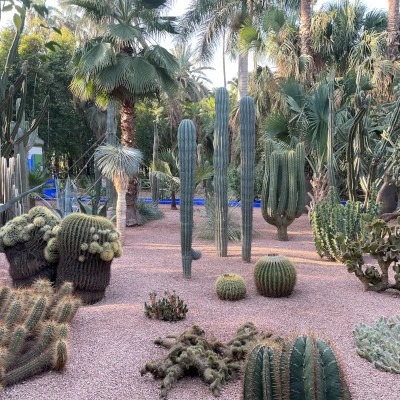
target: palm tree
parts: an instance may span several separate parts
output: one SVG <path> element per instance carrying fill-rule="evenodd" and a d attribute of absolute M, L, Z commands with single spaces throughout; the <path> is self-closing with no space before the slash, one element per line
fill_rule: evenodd
<path fill-rule="evenodd" d="M 121 242 L 123 242 L 126 228 L 126 195 L 129 186 L 129 182 L 137 173 L 143 156 L 139 150 L 119 145 L 118 146 L 106 145 L 97 147 L 94 155 L 95 163 L 103 175 L 107 178 L 113 181 L 117 194 L 116 217 L 116 227 L 121 233 Z"/>
<path fill-rule="evenodd" d="M 387 57 L 391 60 L 397 60 L 399 53 L 399 36 L 400 38 L 399 31 L 399 0 L 388 0 L 388 14 L 387 41 Z"/>
<path fill-rule="evenodd" d="M 161 46 L 152 43 L 152 36 L 174 32 L 173 17 L 162 17 L 160 6 L 166 5 L 167 0 L 145 0 L 139 1 L 121 0 L 112 4 L 106 0 L 72 0 L 68 3 L 79 6 L 84 10 L 84 14 L 105 27 L 102 36 L 96 37 L 86 42 L 82 48 L 78 49 L 74 58 L 75 69 L 71 89 L 75 95 L 84 100 L 91 99 L 105 109 L 111 100 L 120 106 L 121 132 L 121 141 L 123 146 L 136 148 L 135 136 L 136 116 L 135 103 L 141 99 L 154 97 L 163 91 L 171 93 L 176 89 L 176 82 L 174 74 L 177 68 L 177 63 L 173 55 Z M 127 226 L 140 225 L 140 220 L 137 204 L 138 188 L 138 180 L 134 178 L 130 183 L 127 198 Z"/>
<path fill-rule="evenodd" d="M 301 53 L 305 55 L 311 56 L 312 54 L 310 42 L 311 42 L 311 37 L 310 39 L 311 34 L 310 29 L 311 31 L 311 0 L 301 0 L 300 17 L 300 29 L 299 33 L 300 35 L 301 49 Z"/>

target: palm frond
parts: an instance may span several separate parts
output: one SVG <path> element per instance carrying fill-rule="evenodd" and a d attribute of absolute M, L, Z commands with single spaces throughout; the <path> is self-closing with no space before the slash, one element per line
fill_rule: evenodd
<path fill-rule="evenodd" d="M 138 27 L 122 23 L 117 24 L 112 24 L 108 25 L 105 34 L 105 38 L 110 40 L 113 43 L 119 46 L 127 44 L 132 45 L 138 40 L 143 40 L 144 38 L 142 30 Z"/>

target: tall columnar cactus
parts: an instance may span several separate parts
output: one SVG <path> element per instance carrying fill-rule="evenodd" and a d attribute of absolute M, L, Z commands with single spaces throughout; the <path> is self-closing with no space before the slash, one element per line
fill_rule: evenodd
<path fill-rule="evenodd" d="M 1 352 L 0 367 L 1 372 L 0 379 L 1 387 L 14 384 L 46 370 L 60 370 L 64 368 L 68 358 L 68 338 L 70 329 L 69 325 L 80 306 L 80 300 L 72 296 L 72 285 L 68 282 L 64 283 L 56 294 L 49 280 L 38 280 L 28 289 L 12 289 L 7 286 L 0 284 L 0 339 Z"/>
<path fill-rule="evenodd" d="M 250 262 L 251 256 L 252 229 L 253 223 L 254 180 L 255 156 L 255 111 L 254 102 L 251 97 L 245 96 L 240 101 L 240 130 L 241 152 L 241 201 L 242 223 L 242 259 L 246 262 Z"/>
<path fill-rule="evenodd" d="M 152 201 L 155 206 L 158 207 L 159 193 L 159 182 L 157 174 L 154 171 L 151 176 L 151 189 Z M 158 161 L 158 155 L 159 139 L 157 123 L 158 122 L 154 121 L 154 128 L 153 133 L 154 131 L 153 152 L 153 165 L 156 166 Z"/>
<path fill-rule="evenodd" d="M 228 239 L 227 232 L 228 206 L 228 180 L 229 136 L 228 130 L 229 120 L 229 102 L 228 91 L 224 88 L 219 88 L 216 93 L 215 106 L 214 148 L 214 181 L 215 203 L 215 237 L 217 256 L 226 258 L 227 254 Z"/>
<path fill-rule="evenodd" d="M 273 150 L 273 141 L 267 140 L 265 146 L 265 168 L 262 193 L 261 206 L 262 215 L 265 221 L 277 227 L 278 233 L 278 239 L 284 241 L 288 241 L 287 228 L 294 220 L 302 215 L 305 207 L 305 184 L 304 173 L 305 151 L 303 143 L 297 143 L 295 150 L 285 151 L 281 151 Z"/>
<path fill-rule="evenodd" d="M 281 255 L 273 254 L 262 257 L 255 263 L 253 275 L 256 287 L 259 294 L 269 297 L 281 297 L 290 295 L 295 287 L 296 281 L 296 270 L 294 265 L 288 257 Z"/>
<path fill-rule="evenodd" d="M 302 399 L 325 400 L 350 400 L 351 396 L 341 368 L 336 357 L 329 344 L 323 340 L 311 335 L 303 335 L 293 339 L 288 339 L 282 344 L 273 343 L 256 345 L 249 354 L 244 372 L 244 400 L 298 400 Z"/>
<path fill-rule="evenodd" d="M 45 253 L 47 259 L 52 261 L 58 259 L 56 278 L 56 285 L 60 286 L 66 281 L 73 282 L 75 293 L 81 298 L 84 303 L 95 303 L 103 298 L 110 279 L 110 266 L 114 257 L 120 257 L 122 253 L 121 244 L 119 240 L 120 235 L 111 222 L 101 216 L 93 216 L 79 213 L 75 213 L 63 218 L 59 226 L 54 231 L 55 237 L 49 240 Z"/>
<path fill-rule="evenodd" d="M 183 271 L 184 277 L 190 279 L 191 277 L 191 260 L 200 258 L 199 252 L 195 252 L 196 254 L 195 258 L 192 248 L 193 218 L 193 201 L 195 186 L 196 143 L 196 139 L 195 126 L 191 120 L 183 120 L 180 124 L 178 130 L 179 167 L 180 169 L 180 210 L 181 232 L 181 248 Z"/>
<path fill-rule="evenodd" d="M 39 206 L 31 209 L 28 214 L 24 214 L 13 219 L 0 229 L 0 250 L 5 252 L 9 265 L 9 271 L 14 286 L 18 287 L 30 285 L 37 279 L 42 278 L 48 278 L 54 283 L 55 279 L 56 265 L 46 260 L 44 252 L 51 230 L 59 224 L 59 220 L 51 211 L 44 207 Z"/>

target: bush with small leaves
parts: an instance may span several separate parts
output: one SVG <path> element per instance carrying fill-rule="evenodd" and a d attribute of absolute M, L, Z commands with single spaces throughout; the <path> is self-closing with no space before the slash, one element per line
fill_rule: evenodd
<path fill-rule="evenodd" d="M 181 320 L 185 318 L 188 311 L 187 305 L 181 300 L 179 296 L 175 294 L 174 290 L 171 294 L 168 290 L 164 292 L 165 297 L 161 299 L 157 299 L 157 295 L 154 291 L 150 293 L 150 304 L 144 303 L 145 309 L 144 314 L 149 318 L 154 319 L 158 319 L 171 322 L 175 322 Z"/>

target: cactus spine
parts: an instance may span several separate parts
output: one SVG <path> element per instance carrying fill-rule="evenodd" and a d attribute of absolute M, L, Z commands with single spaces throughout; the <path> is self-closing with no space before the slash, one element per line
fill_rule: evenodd
<path fill-rule="evenodd" d="M 251 97 L 245 96 L 240 101 L 240 128 L 241 150 L 241 201 L 242 223 L 242 259 L 246 262 L 250 262 L 251 256 L 252 229 L 253 219 L 254 184 L 255 150 L 255 111 L 254 102 Z"/>
<path fill-rule="evenodd" d="M 342 371 L 336 357 L 328 343 L 321 339 L 311 335 L 302 335 L 293 340 L 289 339 L 282 346 L 272 342 L 270 345 L 257 344 L 249 354 L 244 375 L 244 400 L 298 400 L 302 399 L 325 400 L 350 400 L 351 396 Z"/>
<path fill-rule="evenodd" d="M 224 88 L 219 88 L 216 93 L 215 106 L 214 148 L 214 180 L 215 202 L 215 238 L 217 254 L 218 257 L 227 257 L 227 251 L 228 241 L 227 230 L 228 208 L 228 196 L 227 192 L 228 184 L 228 164 L 229 142 L 228 126 L 229 122 L 229 104 L 228 91 Z"/>
<path fill-rule="evenodd" d="M 281 297 L 290 295 L 295 287 L 296 281 L 296 270 L 294 265 L 290 260 L 290 259 L 282 255 L 268 255 L 259 259 L 254 266 L 254 272 L 253 274 L 256 287 L 259 294 L 269 297 Z"/>
<path fill-rule="evenodd" d="M 195 185 L 196 142 L 195 126 L 191 120 L 183 120 L 180 124 L 178 130 L 178 141 L 179 157 L 180 179 L 181 184 L 180 205 L 181 237 L 181 248 L 183 271 L 184 278 L 191 279 L 191 263 L 193 258 L 192 249 L 193 215 L 193 201 Z"/>
<path fill-rule="evenodd" d="M 262 214 L 265 221 L 277 227 L 278 235 L 278 239 L 284 241 L 288 241 L 287 228 L 296 218 L 302 215 L 305 205 L 305 188 L 304 171 L 305 149 L 302 143 L 297 144 L 295 150 L 285 151 L 279 151 L 273 150 L 273 141 L 267 140 L 265 144 L 265 167 L 262 192 L 261 207 Z"/>
<path fill-rule="evenodd" d="M 240 275 L 228 273 L 229 274 L 224 274 L 218 277 L 216 281 L 215 286 L 216 293 L 219 299 L 224 300 L 231 300 L 231 301 L 243 299 L 246 294 L 246 283 Z"/>

